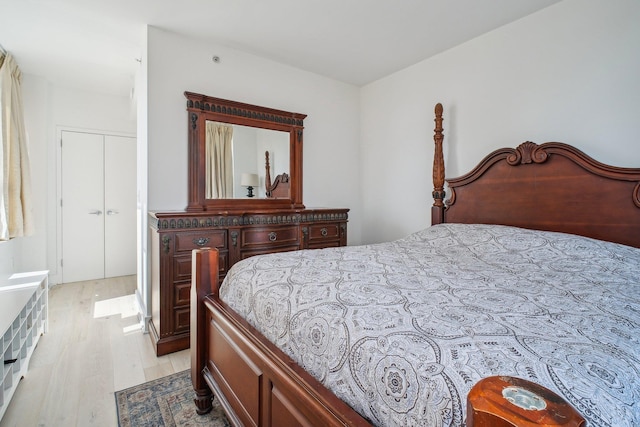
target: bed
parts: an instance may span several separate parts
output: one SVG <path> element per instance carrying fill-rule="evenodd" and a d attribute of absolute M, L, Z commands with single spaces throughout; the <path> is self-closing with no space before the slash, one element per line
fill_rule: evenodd
<path fill-rule="evenodd" d="M 441 104 L 435 108 L 434 202 L 431 227 L 390 243 L 256 256 L 235 264 L 219 287 L 216 250 L 194 251 L 191 309 L 191 374 L 199 413 L 210 410 L 212 395 L 219 400 L 232 424 L 268 426 L 313 425 L 390 426 L 394 425 L 463 426 L 470 412 L 465 403 L 468 392 L 485 377 L 506 376 L 532 381 L 557 394 L 592 426 L 640 426 L 640 255 L 640 169 L 606 166 L 567 144 L 526 142 L 513 149 L 501 149 L 489 154 L 468 175 L 446 180 L 448 197 L 446 201 Z"/>

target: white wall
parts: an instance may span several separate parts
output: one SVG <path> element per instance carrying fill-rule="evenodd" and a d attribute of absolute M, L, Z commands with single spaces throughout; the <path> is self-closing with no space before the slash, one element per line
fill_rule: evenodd
<path fill-rule="evenodd" d="M 51 136 L 53 144 L 49 145 L 50 153 L 58 153 L 57 149 L 59 142 L 58 137 L 61 129 L 83 129 L 101 131 L 107 133 L 112 132 L 117 134 L 136 135 L 136 116 L 135 105 L 129 97 L 116 96 L 66 88 L 52 85 L 50 105 L 51 120 L 55 134 Z M 59 243 L 61 230 L 57 229 L 55 238 L 50 234 L 49 242 L 54 241 Z M 57 170 L 49 171 L 49 179 L 52 180 L 60 174 Z M 52 203 L 51 208 L 57 207 L 60 199 L 56 198 Z M 62 255 L 59 250 L 56 252 L 58 257 Z M 52 283 L 58 283 L 60 278 L 55 276 L 59 280 Z"/>
<path fill-rule="evenodd" d="M 361 162 L 363 206 L 363 243 L 396 239 L 429 225 L 432 200 L 433 110 L 435 103 L 442 101 L 444 108 L 446 176 L 453 177 L 466 173 L 493 149 L 516 146 L 528 140 L 538 143 L 558 141 L 574 145 L 598 160 L 618 166 L 640 167 L 640 24 L 640 2 L 633 0 L 566 0 L 364 87 L 361 94 Z"/>
<path fill-rule="evenodd" d="M 41 270 L 46 269 L 50 270 L 50 284 L 59 283 L 58 261 L 61 255 L 58 250 L 60 241 L 57 212 L 59 204 L 58 181 L 59 129 L 64 128 L 87 129 L 134 134 L 136 129 L 135 114 L 132 110 L 129 98 L 106 95 L 54 86 L 41 77 L 27 74 L 23 76 L 23 91 L 25 123 L 28 136 L 31 167 L 36 231 L 33 236 L 15 239 L 9 243 L 13 245 L 13 250 L 8 254 L 2 253 L 3 258 L 13 256 L 13 271 Z"/>
<path fill-rule="evenodd" d="M 352 222 L 349 226 L 349 242 L 354 245 L 360 241 L 359 177 L 359 122 L 359 89 L 355 87 L 233 49 L 200 42 L 149 26 L 148 31 L 148 150 L 149 210 L 183 210 L 187 204 L 187 120 L 185 91 L 194 92 L 278 109 L 306 114 L 304 136 L 303 201 L 307 207 L 323 206 L 351 208 Z M 213 63 L 212 55 L 218 55 L 221 59 L 220 63 Z"/>
<path fill-rule="evenodd" d="M 147 33 L 146 28 L 141 35 L 142 44 L 144 47 L 141 57 L 140 65 L 135 76 L 135 95 L 137 114 L 137 155 L 138 159 L 137 170 L 137 186 L 138 190 L 137 201 L 137 244 L 138 248 L 137 269 L 137 291 L 136 296 L 144 332 L 148 332 L 148 322 L 150 318 L 151 296 L 150 288 L 147 284 L 150 264 L 148 253 L 148 228 L 147 224 L 148 200 L 148 117 L 147 113 L 148 107 L 148 71 L 146 58 L 147 54 Z"/>
<path fill-rule="evenodd" d="M 361 214 L 359 192 L 359 88 L 275 62 L 267 59 L 215 44 L 201 42 L 153 27 L 148 27 L 146 50 L 142 65 L 147 71 L 145 89 L 148 115 L 139 122 L 139 127 L 147 129 L 148 211 L 182 210 L 187 206 L 188 162 L 187 120 L 185 91 L 193 92 L 282 110 L 307 114 L 305 121 L 303 159 L 303 201 L 307 207 L 343 207 L 351 209 L 348 239 L 350 244 L 360 243 Z M 150 306 L 147 286 L 143 291 L 146 296 L 147 309 L 144 314 L 148 320 Z M 214 54 L 222 58 L 218 64 L 211 61 Z M 148 267 L 148 256 L 143 249 L 144 265 Z"/>

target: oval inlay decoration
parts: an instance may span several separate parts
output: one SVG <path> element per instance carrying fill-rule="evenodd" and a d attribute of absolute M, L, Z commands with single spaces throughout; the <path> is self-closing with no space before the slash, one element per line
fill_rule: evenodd
<path fill-rule="evenodd" d="M 524 388 L 512 386 L 513 387 L 507 387 L 502 390 L 502 394 L 505 399 L 516 406 L 526 410 L 544 410 L 547 406 L 547 405 L 544 399 L 538 395 Z"/>

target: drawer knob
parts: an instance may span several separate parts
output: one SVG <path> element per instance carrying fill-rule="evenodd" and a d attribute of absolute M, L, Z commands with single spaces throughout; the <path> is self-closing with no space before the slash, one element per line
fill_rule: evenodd
<path fill-rule="evenodd" d="M 321 234 L 324 238 L 325 237 L 329 234 L 328 233 L 326 228 L 322 228 L 321 230 Z"/>
<path fill-rule="evenodd" d="M 203 246 L 207 244 L 209 242 L 209 238 L 199 237 L 201 238 L 195 238 L 191 241 L 196 245 L 199 246 Z"/>
<path fill-rule="evenodd" d="M 268 236 L 270 241 L 275 242 L 277 238 L 277 234 L 274 232 L 270 232 Z"/>

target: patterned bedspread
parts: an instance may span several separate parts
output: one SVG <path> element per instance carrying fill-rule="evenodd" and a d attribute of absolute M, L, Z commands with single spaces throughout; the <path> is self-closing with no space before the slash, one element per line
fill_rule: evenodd
<path fill-rule="evenodd" d="M 252 257 L 234 265 L 221 287 L 221 298 L 321 382 L 376 426 L 464 426 L 467 393 L 478 380 L 491 375 L 510 375 L 534 381 L 565 397 L 588 421 L 590 426 L 640 426 L 640 249 L 569 235 L 500 226 L 441 224 L 389 243 L 274 254 Z"/>

